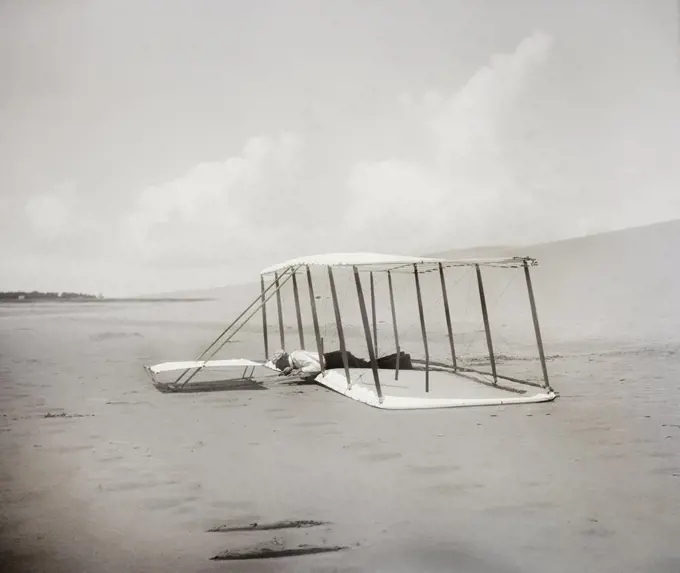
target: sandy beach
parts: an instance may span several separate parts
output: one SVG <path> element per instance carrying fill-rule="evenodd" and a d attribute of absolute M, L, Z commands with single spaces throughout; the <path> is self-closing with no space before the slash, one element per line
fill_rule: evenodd
<path fill-rule="evenodd" d="M 628 280 L 615 301 L 594 289 L 577 292 L 584 312 L 576 317 L 579 300 L 542 309 L 551 381 L 561 397 L 549 404 L 431 411 L 383 412 L 354 402 L 320 387 L 271 383 L 202 394 L 162 394 L 152 387 L 141 366 L 163 360 L 189 357 L 219 332 L 221 302 L 3 305 L 0 309 L 0 447 L 2 495 L 1 558 L 5 571 L 177 571 L 404 572 L 427 571 L 565 573 L 575 571 L 669 573 L 680 571 L 680 384 L 680 337 L 672 337 L 678 316 L 647 296 L 648 322 L 636 321 L 644 280 L 657 289 L 661 277 L 646 272 L 645 279 Z M 567 257 L 548 259 L 554 247 L 543 254 L 546 264 L 536 273 L 538 303 L 558 298 L 556 268 L 566 276 L 577 270 Z M 302 546 L 339 548 L 322 554 L 239 561 L 210 560 L 223 552 Z M 315 526 L 251 531 L 208 531 L 286 520 L 321 522 Z M 261 343 L 255 332 L 244 332 L 230 354 L 260 357 Z M 611 301 L 606 313 L 592 314 L 598 298 Z M 526 368 L 527 361 L 509 361 L 508 368 Z M 584 323 L 592 326 L 580 341 L 577 332 Z M 610 280 L 605 270 L 589 284 Z M 672 291 L 678 279 L 672 277 L 663 284 Z M 638 327 L 617 328 L 624 322 Z"/>

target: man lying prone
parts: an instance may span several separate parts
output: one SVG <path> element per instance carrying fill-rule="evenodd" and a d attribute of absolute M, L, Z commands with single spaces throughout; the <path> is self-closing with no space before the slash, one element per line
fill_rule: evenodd
<path fill-rule="evenodd" d="M 301 377 L 305 381 L 312 381 L 322 372 L 322 365 L 318 353 L 301 350 L 296 350 L 289 353 L 281 350 L 272 355 L 271 362 L 276 368 L 281 371 L 281 375 Z M 405 370 L 413 368 L 410 356 L 403 352 L 383 356 L 377 359 L 377 365 L 379 369 L 395 369 L 398 360 L 400 369 Z M 323 368 L 328 369 L 339 369 L 344 368 L 344 364 L 341 351 L 333 351 L 323 354 Z M 347 351 L 348 368 L 371 368 L 371 362 L 360 358 Z"/>
<path fill-rule="evenodd" d="M 272 357 L 271 362 L 276 368 L 281 371 L 281 375 L 292 376 L 297 376 L 301 378 L 305 381 L 312 381 L 321 373 L 322 369 L 318 353 L 301 350 L 296 350 L 289 353 L 279 349 Z"/>

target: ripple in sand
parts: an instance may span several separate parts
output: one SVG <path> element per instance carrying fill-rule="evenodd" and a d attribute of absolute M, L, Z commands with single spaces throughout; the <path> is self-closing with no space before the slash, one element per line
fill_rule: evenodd
<path fill-rule="evenodd" d="M 522 482 L 521 485 L 527 487 L 539 487 L 547 485 L 548 482 L 544 481 L 525 481 L 527 482 Z"/>
<path fill-rule="evenodd" d="M 254 506 L 254 502 L 244 501 L 217 501 L 210 504 L 213 508 L 221 509 L 238 510 L 251 511 Z"/>
<path fill-rule="evenodd" d="M 525 513 L 533 513 L 540 510 L 551 509 L 557 507 L 554 503 L 546 501 L 540 501 L 536 502 L 530 502 L 517 504 L 501 505 L 489 507 L 484 509 L 484 512 L 500 515 L 513 515 Z"/>
<path fill-rule="evenodd" d="M 411 473 L 419 474 L 424 475 L 436 475 L 445 474 L 461 470 L 460 466 L 452 465 L 415 465 L 408 468 Z"/>
<path fill-rule="evenodd" d="M 402 453 L 395 452 L 391 453 L 387 452 L 388 453 L 376 453 L 364 455 L 363 454 L 362 458 L 367 460 L 377 462 L 398 459 L 402 457 Z"/>
<path fill-rule="evenodd" d="M 97 462 L 108 463 L 122 460 L 125 458 L 122 456 L 118 455 L 116 456 L 110 456 L 98 459 Z"/>
<path fill-rule="evenodd" d="M 677 454 L 672 453 L 656 452 L 655 453 L 651 453 L 646 456 L 650 458 L 663 459 L 667 459 L 672 458 L 677 456 Z"/>
<path fill-rule="evenodd" d="M 615 531 L 602 527 L 590 527 L 580 531 L 580 534 L 585 537 L 605 538 L 609 538 L 615 535 Z"/>
<path fill-rule="evenodd" d="M 305 427 L 321 427 L 326 426 L 337 425 L 337 423 L 332 421 L 310 421 L 308 422 L 301 422 L 297 424 L 295 424 L 296 426 Z"/>
<path fill-rule="evenodd" d="M 177 481 L 167 480 L 165 481 L 152 481 L 148 482 L 132 481 L 127 481 L 117 482 L 107 486 L 100 486 L 100 491 L 107 492 L 121 492 L 134 491 L 166 486 L 176 485 Z"/>
<path fill-rule="evenodd" d="M 426 489 L 436 494 L 446 495 L 484 488 L 484 484 L 475 482 L 465 482 L 463 483 L 443 483 L 430 486 Z"/>
<path fill-rule="evenodd" d="M 673 467 L 668 467 L 656 468 L 650 471 L 651 474 L 658 475 L 668 475 L 675 476 L 680 475 L 680 467 L 676 466 L 671 466 Z"/>
<path fill-rule="evenodd" d="M 95 449 L 94 445 L 75 445 L 71 446 L 62 446 L 50 448 L 53 452 L 61 454 L 76 453 Z"/>
<path fill-rule="evenodd" d="M 153 511 L 171 509 L 178 507 L 186 503 L 190 503 L 199 500 L 200 498 L 192 496 L 188 497 L 179 497 L 169 498 L 153 499 L 142 502 L 139 504 L 140 508 Z"/>
<path fill-rule="evenodd" d="M 371 442 L 363 441 L 358 441 L 356 442 L 352 442 L 342 447 L 345 449 L 365 449 L 373 447 L 375 444 Z"/>

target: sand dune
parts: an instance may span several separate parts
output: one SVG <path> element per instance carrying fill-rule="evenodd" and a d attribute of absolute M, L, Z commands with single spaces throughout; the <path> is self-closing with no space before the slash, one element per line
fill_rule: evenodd
<path fill-rule="evenodd" d="M 258 289 L 256 284 L 216 291 L 218 300 L 208 302 L 38 306 L 0 306 L 0 356 L 1 562 L 5 571 L 206 571 L 387 572 L 437 571 L 569 573 L 573 571 L 677 573 L 680 568 L 680 463 L 678 277 L 671 258 L 680 245 L 680 222 L 521 249 L 542 262 L 534 275 L 553 382 L 562 395 L 555 403 L 534 406 L 423 412 L 379 412 L 317 387 L 275 383 L 204 394 L 161 395 L 149 384 L 141 365 L 188 356 L 204 346 Z M 488 274 L 497 343 L 512 346 L 515 322 L 521 338 L 530 332 L 522 277 Z M 262 352 L 258 318 L 228 348 L 230 355 L 252 356 Z M 459 335 L 476 332 L 475 298 L 455 308 Z M 397 301 L 407 325 L 415 303 L 407 292 Z M 428 315 L 431 330 L 438 329 L 435 302 Z M 458 287 L 463 300 L 470 289 L 463 276 Z M 231 556 L 264 557 L 269 559 L 221 561 Z M 507 367 L 537 366 L 510 358 Z M 346 290 L 348 320 L 353 293 Z"/>

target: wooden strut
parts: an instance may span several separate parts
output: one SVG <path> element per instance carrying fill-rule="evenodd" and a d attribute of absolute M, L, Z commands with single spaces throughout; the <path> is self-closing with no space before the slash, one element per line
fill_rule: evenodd
<path fill-rule="evenodd" d="M 533 322 L 535 333 L 543 375 L 545 388 L 552 391 L 549 381 L 548 373 L 543 344 L 539 323 L 532 283 L 530 273 L 529 266 L 526 260 L 524 262 L 524 269 Z"/>
<path fill-rule="evenodd" d="M 264 277 L 262 276 L 260 277 L 261 291 L 262 311 L 263 333 L 264 351 L 265 361 L 269 358 L 268 331 L 267 318 L 267 312 L 266 307 L 265 296 Z"/>
<path fill-rule="evenodd" d="M 283 320 L 283 314 L 281 298 L 280 290 L 278 273 L 275 273 L 275 282 L 277 289 L 276 293 L 277 297 L 277 305 L 278 319 L 280 338 L 280 346 L 281 350 L 285 350 L 285 334 Z"/>
<path fill-rule="evenodd" d="M 426 393 L 429 393 L 429 350 L 427 336 L 421 290 L 417 264 L 413 264 L 419 313 L 422 334 L 424 346 L 426 366 L 426 386 L 425 384 Z"/>
<path fill-rule="evenodd" d="M 293 275 L 296 269 L 292 269 L 292 273 L 288 270 L 284 272 L 285 278 L 275 290 L 275 292 L 269 293 L 263 301 L 260 294 L 215 340 L 201 354 L 196 361 L 202 361 L 207 356 L 206 363 L 229 342 L 233 337 L 262 307 L 272 296 L 280 291 L 280 290 Z M 176 385 L 183 386 L 191 380 L 205 365 L 187 369 L 181 373 L 174 383 Z M 208 354 L 213 347 L 238 323 L 258 301 L 262 300 L 258 306 L 248 315 L 240 326 L 231 332 L 228 337 L 221 342 L 218 347 Z M 185 381 L 180 384 L 180 380 L 192 369 L 195 371 Z M 265 292 L 274 286 L 274 282 L 265 289 Z"/>
<path fill-rule="evenodd" d="M 454 342 L 451 317 L 444 271 L 442 263 L 438 264 L 441 283 L 443 302 L 447 327 L 451 353 L 452 361 L 454 372 L 457 370 L 457 360 Z"/>
<path fill-rule="evenodd" d="M 515 383 L 538 388 L 544 388 L 543 384 L 541 384 L 504 375 L 497 374 L 497 378 L 515 382 Z M 491 372 L 467 367 L 463 368 L 459 368 L 459 370 L 465 372 L 471 372 L 482 375 L 487 376 L 494 376 Z"/>
<path fill-rule="evenodd" d="M 294 299 L 296 311 L 296 316 L 298 329 L 300 344 L 301 349 L 304 350 L 305 348 L 304 334 L 301 313 L 299 294 L 297 280 L 295 273 L 292 278 L 293 284 Z"/>
<path fill-rule="evenodd" d="M 398 380 L 399 376 L 400 354 L 400 347 L 395 304 L 391 271 L 387 271 L 390 302 L 391 311 L 393 326 L 397 359 L 395 373 L 395 380 Z"/>
<path fill-rule="evenodd" d="M 488 312 L 481 271 L 479 264 L 475 264 L 477 276 L 481 307 L 482 311 L 485 330 L 486 335 L 486 339 L 490 362 L 492 370 L 492 374 L 495 384 L 498 379 L 490 327 Z"/>
<path fill-rule="evenodd" d="M 470 377 L 468 373 L 474 373 L 488 376 L 491 374 L 484 372 L 462 367 L 459 367 L 456 373 L 464 378 L 467 378 L 476 382 L 477 383 L 515 393 L 522 394 L 526 394 L 527 390 L 514 388 L 510 386 L 501 385 L 493 382 L 488 382 L 478 378 Z M 449 365 L 445 363 L 434 362 L 430 362 L 431 371 L 454 372 L 453 368 Z M 519 382 L 523 384 L 543 388 L 543 386 L 538 384 L 528 383 L 521 381 Z M 412 364 L 417 365 L 423 363 L 423 361 L 414 359 Z M 503 378 L 514 382 L 517 380 L 499 375 L 499 378 Z"/>
<path fill-rule="evenodd" d="M 226 328 L 196 359 L 196 361 L 201 361 L 206 354 L 211 350 L 213 346 L 219 342 L 222 338 L 259 300 L 266 300 L 259 295 L 233 322 L 229 324 Z M 177 384 L 181 378 L 189 372 L 192 368 L 188 368 L 181 373 L 174 383 Z M 263 294 L 275 286 L 272 282 L 265 290 Z M 262 306 L 261 302 L 260 306 Z"/>
<path fill-rule="evenodd" d="M 543 384 L 504 375 L 498 374 L 498 378 L 514 382 L 518 384 L 539 388 L 544 388 Z M 430 361 L 430 368 L 433 370 L 438 369 L 448 371 L 453 371 L 452 367 L 444 362 Z M 493 376 L 490 372 L 485 371 L 469 367 L 464 367 L 458 366 L 458 372 L 470 372 L 486 376 Z M 415 364 L 424 364 L 424 360 L 414 359 L 411 360 Z"/>
<path fill-rule="evenodd" d="M 367 347 L 371 364 L 376 390 L 379 398 L 382 402 L 383 397 L 380 382 L 376 356 L 374 351 L 365 301 L 359 273 L 357 266 L 353 266 L 356 288 L 366 340 Z"/>
<path fill-rule="evenodd" d="M 370 271 L 370 296 L 371 300 L 372 322 L 373 329 L 374 351 L 377 357 L 379 355 L 378 346 L 377 320 L 376 301 L 375 296 L 374 273 Z"/>
<path fill-rule="evenodd" d="M 348 357 L 346 348 L 343 328 L 340 311 L 336 287 L 334 278 L 331 266 L 328 266 L 328 273 L 333 303 L 336 325 L 338 333 L 339 341 L 348 388 L 351 388 L 351 379 L 349 369 Z"/>
<path fill-rule="evenodd" d="M 310 267 L 306 266 L 306 272 L 308 284 L 308 288 L 310 299 L 310 303 L 312 314 L 313 325 L 317 349 L 322 373 L 325 372 L 325 366 L 323 356 L 324 356 L 323 349 L 323 343 L 321 338 L 315 297 L 313 284 Z"/>

